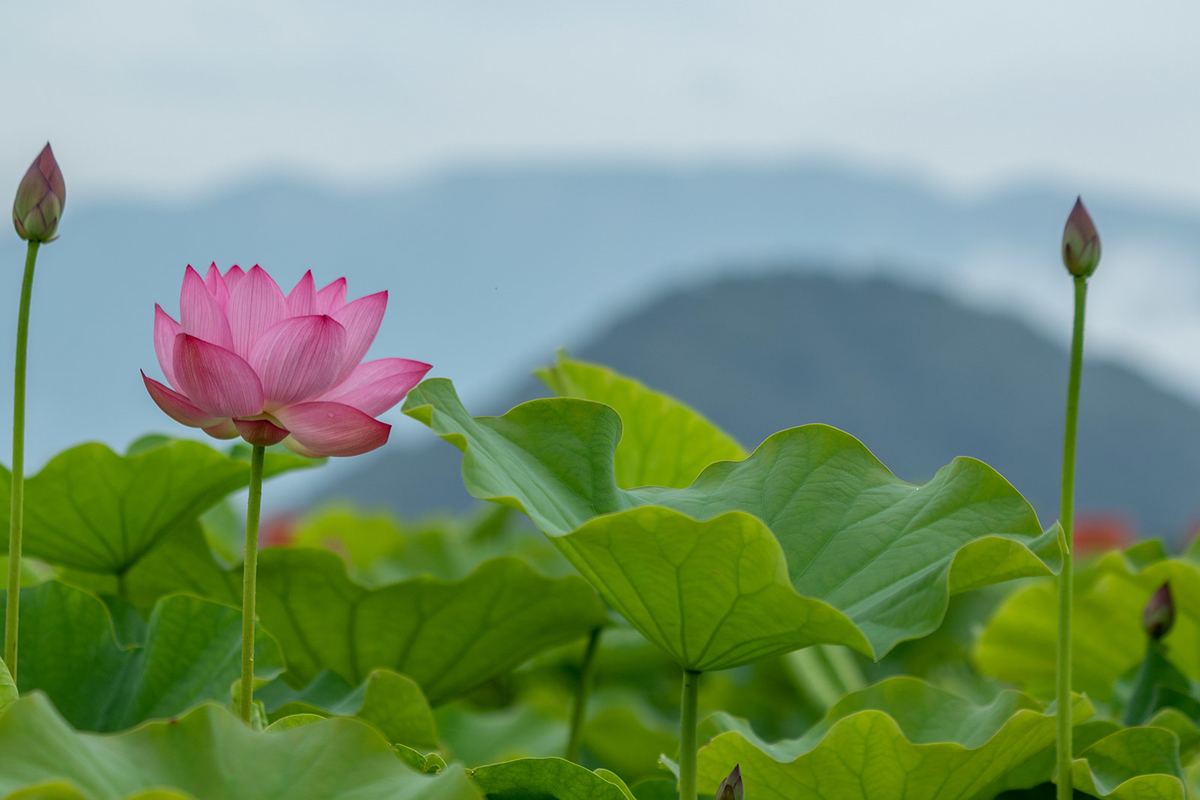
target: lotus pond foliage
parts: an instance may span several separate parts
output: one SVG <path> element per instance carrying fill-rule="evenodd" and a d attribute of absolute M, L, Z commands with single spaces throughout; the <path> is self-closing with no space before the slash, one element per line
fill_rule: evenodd
<path fill-rule="evenodd" d="M 149 396 L 170 419 L 227 443 L 147 435 L 121 453 L 94 442 L 67 449 L 26 478 L 23 456 L 25 346 L 37 249 L 57 234 L 66 196 L 62 174 L 48 145 L 17 192 L 13 227 L 30 244 L 19 314 L 12 472 L 5 470 L 5 660 L 0 665 L 0 798 L 215 800 L 219 798 L 658 800 L 812 798 L 831 800 L 1037 800 L 1052 792 L 1118 800 L 1185 800 L 1200 785 L 1200 551 L 1171 555 L 1155 542 L 1081 558 L 1072 542 L 1074 445 L 1086 286 L 1100 259 L 1099 235 L 1080 202 L 1070 216 L 1061 249 L 1077 298 L 1060 520 L 1044 521 L 1006 478 L 976 459 L 957 457 L 919 486 L 896 478 L 853 433 L 806 421 L 755 444 L 738 442 L 684 402 L 610 369 L 560 355 L 539 373 L 550 394 L 493 417 L 473 416 L 447 378 L 423 379 L 430 365 L 404 358 L 363 360 L 384 315 L 386 291 L 347 302 L 344 279 L 318 289 L 310 272 L 286 295 L 261 267 L 184 271 L 178 321 L 158 306 L 149 325 L 163 380 L 142 374 Z M 411 520 L 345 505 L 311 509 L 259 543 L 259 500 L 272 477 L 373 450 L 389 437 L 378 415 L 403 401 L 401 420 L 461 451 L 463 486 L 483 502 L 472 516 Z"/>

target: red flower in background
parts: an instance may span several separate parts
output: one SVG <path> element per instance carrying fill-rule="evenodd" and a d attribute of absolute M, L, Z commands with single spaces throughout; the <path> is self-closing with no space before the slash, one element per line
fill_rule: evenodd
<path fill-rule="evenodd" d="M 1075 555 L 1080 556 L 1095 555 L 1106 551 L 1128 548 L 1137 542 L 1136 532 L 1132 524 L 1122 516 L 1111 514 L 1089 514 L 1078 516 L 1075 521 L 1074 532 Z"/>

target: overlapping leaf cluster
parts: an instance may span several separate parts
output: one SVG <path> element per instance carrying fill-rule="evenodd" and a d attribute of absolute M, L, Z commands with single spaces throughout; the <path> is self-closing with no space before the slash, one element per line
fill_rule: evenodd
<path fill-rule="evenodd" d="M 1055 531 L 1043 532 L 1031 507 L 1003 478 L 981 462 L 960 457 L 920 488 L 898 480 L 854 437 L 825 425 L 808 425 L 774 434 L 744 461 L 719 461 L 732 453 L 730 439 L 674 401 L 646 402 L 638 388 L 597 368 L 568 362 L 554 367 L 551 380 L 564 391 L 593 398 L 562 397 L 528 402 L 497 418 L 470 418 L 447 380 L 428 380 L 410 394 L 404 409 L 464 451 L 463 478 L 472 494 L 522 509 L 617 611 L 688 670 L 724 669 L 818 643 L 846 644 L 871 657 L 882 656 L 899 642 L 933 632 L 944 615 L 950 595 L 1014 577 L 1052 574 L 1060 559 Z M 673 461 L 661 453 L 653 463 L 643 453 L 672 430 L 691 444 Z M 627 425 L 633 445 L 620 448 Z M 694 454 L 707 442 L 709 459 Z M 621 485 L 634 476 L 645 485 Z"/>
<path fill-rule="evenodd" d="M 607 798 L 629 800 L 674 797 L 678 669 L 707 672 L 700 705 L 714 714 L 702 723 L 701 793 L 710 792 L 739 763 L 748 797 L 991 799 L 1003 792 L 1037 792 L 1053 779 L 1054 708 L 1045 705 L 1052 686 L 1053 576 L 1061 560 L 1057 528 L 1045 531 L 1019 492 L 983 463 L 960 457 L 920 487 L 898 480 L 851 435 L 819 424 L 781 431 L 750 453 L 697 412 L 609 369 L 563 359 L 541 373 L 556 394 L 493 418 L 471 418 L 447 381 L 428 381 L 412 392 L 404 410 L 462 450 L 465 486 L 500 507 L 471 519 L 406 522 L 342 507 L 307 516 L 259 561 L 258 718 L 249 729 L 227 711 L 239 679 L 239 541 L 222 502 L 249 479 L 244 454 L 158 438 L 144 439 L 123 455 L 89 444 L 64 452 L 27 483 L 27 579 L 21 602 L 22 636 L 17 686 L 0 668 L 0 798 Z M 1190 682 L 1200 680 L 1200 566 L 1143 549 L 1099 560 L 1078 582 L 1075 786 L 1096 798 L 1182 798 L 1200 742 L 1200 704 Z M 1166 579 L 1176 588 L 1180 612 L 1142 717 L 1123 721 L 1148 644 L 1137 622 L 1142 603 Z M 581 764 L 562 759 L 579 683 L 584 639 L 601 628 L 595 687 L 583 717 Z M 269 475 L 311 465 L 297 456 L 270 453 Z"/>
<path fill-rule="evenodd" d="M 151 437 L 120 455 L 100 445 L 85 445 L 63 453 L 27 482 L 26 554 L 31 557 L 20 608 L 22 633 L 17 685 L 0 669 L 0 797 L 479 797 L 467 774 L 423 754 L 440 746 L 433 708 L 503 676 L 544 649 L 576 640 L 609 619 L 597 595 L 576 575 L 548 577 L 534 567 L 535 559 L 493 554 L 502 549 L 493 540 L 438 572 L 371 581 L 349 575 L 354 564 L 319 546 L 267 549 L 260 560 L 259 625 L 255 658 L 263 733 L 249 730 L 227 710 L 240 673 L 240 565 L 222 561 L 222 513 L 204 513 L 247 482 L 249 470 L 241 452 L 222 454 L 202 445 Z M 441 538 L 496 540 L 498 520 L 488 518 L 475 525 L 439 526 Z M 312 461 L 274 452 L 267 459 L 268 475 L 311 465 Z M 369 522 L 350 515 L 345 541 L 352 542 Z M 328 518 L 315 520 L 296 539 L 304 539 Z M 405 544 L 414 538 L 395 531 L 392 539 Z M 88 733 L 119 732 L 114 739 Z"/>

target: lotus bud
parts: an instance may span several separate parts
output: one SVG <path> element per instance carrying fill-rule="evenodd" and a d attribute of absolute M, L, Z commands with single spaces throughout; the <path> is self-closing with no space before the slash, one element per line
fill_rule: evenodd
<path fill-rule="evenodd" d="M 1071 274 L 1078 277 L 1090 277 L 1094 272 L 1100 259 L 1101 251 L 1100 239 L 1090 216 L 1078 197 L 1065 225 L 1062 244 L 1062 255 L 1064 264 Z"/>
<path fill-rule="evenodd" d="M 717 790 L 715 795 L 714 800 L 744 800 L 744 792 L 742 780 L 740 773 L 740 765 L 736 765 L 731 773 L 722 781 Z"/>
<path fill-rule="evenodd" d="M 1169 583 L 1164 583 L 1151 597 L 1145 606 L 1143 612 L 1143 627 L 1147 634 L 1152 640 L 1157 641 L 1166 636 L 1171 630 L 1175 616 L 1175 609 Z"/>
<path fill-rule="evenodd" d="M 29 241 L 46 242 L 53 240 L 65 203 L 65 182 L 48 143 L 29 169 L 19 185 L 13 209 L 14 227 L 21 238 Z"/>

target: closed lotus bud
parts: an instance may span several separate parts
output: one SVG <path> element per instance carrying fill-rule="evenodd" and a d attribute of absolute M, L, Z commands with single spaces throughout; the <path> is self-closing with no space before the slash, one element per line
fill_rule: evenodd
<path fill-rule="evenodd" d="M 740 773 L 740 765 L 736 765 L 731 773 L 722 781 L 717 790 L 715 795 L 714 800 L 744 800 L 744 792 L 742 780 Z"/>
<path fill-rule="evenodd" d="M 65 182 L 48 143 L 26 173 L 19 186 L 13 208 L 14 227 L 21 238 L 29 241 L 46 242 L 53 240 L 65 203 Z"/>
<path fill-rule="evenodd" d="M 1090 216 L 1082 203 L 1081 198 L 1078 198 L 1069 216 L 1063 233 L 1062 254 L 1064 265 L 1073 276 L 1089 277 L 1093 274 L 1099 262 L 1101 254 L 1100 239 Z"/>
<path fill-rule="evenodd" d="M 1164 583 L 1152 596 L 1144 607 L 1143 616 L 1143 627 L 1149 637 L 1155 641 L 1160 640 L 1170 632 L 1175 618 L 1175 609 L 1169 583 Z"/>

